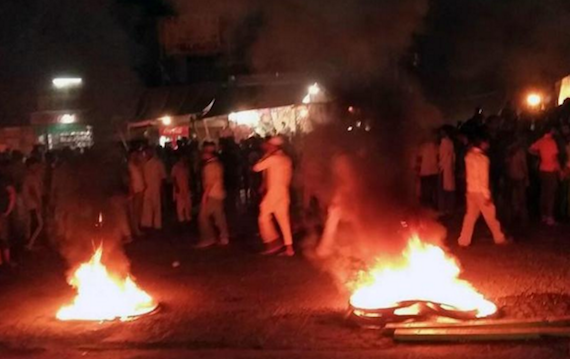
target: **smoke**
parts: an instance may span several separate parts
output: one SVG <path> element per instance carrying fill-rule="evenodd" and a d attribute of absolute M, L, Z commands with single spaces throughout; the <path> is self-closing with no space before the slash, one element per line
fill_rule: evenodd
<path fill-rule="evenodd" d="M 246 68 L 256 73 L 294 72 L 328 76 L 342 76 L 346 81 L 366 80 L 383 74 L 386 69 L 395 65 L 402 54 L 412 42 L 412 34 L 416 31 L 428 9 L 428 0 L 312 0 L 308 1 L 298 0 L 269 1 L 255 0 L 214 0 L 206 3 L 199 1 L 178 0 L 173 2 L 181 15 L 188 14 L 220 15 L 224 19 L 227 29 L 225 41 L 234 53 L 233 61 L 245 64 Z"/>
<path fill-rule="evenodd" d="M 337 119 L 331 124 L 319 127 L 305 139 L 301 164 L 304 190 L 318 200 L 331 217 L 333 211 L 340 211 L 341 222 L 333 246 L 334 257 L 319 264 L 335 278 L 341 288 L 345 289 L 350 277 L 359 270 L 380 261 L 389 261 L 400 254 L 405 247 L 412 232 L 418 232 L 424 240 L 439 244 L 445 236 L 445 230 L 434 221 L 429 215 L 418 208 L 415 194 L 414 155 L 423 133 L 442 123 L 438 110 L 427 103 L 419 95 L 388 86 L 377 90 L 369 89 L 369 98 L 365 98 L 358 121 L 362 123 L 359 129 L 345 118 Z M 364 131 L 364 124 L 369 126 L 370 131 Z M 350 124 L 352 131 L 347 131 Z"/>
<path fill-rule="evenodd" d="M 0 115 L 24 118 L 38 109 L 38 97 L 50 92 L 52 78 L 59 76 L 74 76 L 83 77 L 82 102 L 73 104 L 74 108 L 80 107 L 91 122 L 106 126 L 113 115 L 127 117 L 131 113 L 140 84 L 135 68 L 136 62 L 144 58 L 145 54 L 136 44 L 130 31 L 144 19 L 137 7 L 126 8 L 120 7 L 115 0 L 32 0 L 28 1 L 3 1 L 0 5 L 0 37 L 2 44 L 0 51 L 0 87 L 4 100 L 0 106 Z M 120 15 L 128 19 L 129 23 L 122 21 Z M 43 108 L 40 110 L 53 110 L 53 108 Z"/>
<path fill-rule="evenodd" d="M 442 239 L 441 229 L 421 215 L 409 215 L 414 211 L 413 150 L 424 132 L 441 123 L 439 112 L 427 103 L 401 68 L 401 59 L 408 53 L 414 34 L 421 30 L 422 20 L 428 9 L 428 0 L 357 0 L 348 2 L 341 0 L 234 1 L 230 2 L 219 0 L 202 5 L 199 1 L 178 1 L 178 13 L 222 14 L 230 29 L 227 42 L 241 50 L 236 52 L 251 71 L 256 73 L 293 72 L 313 75 L 317 78 L 334 79 L 332 82 L 345 92 L 340 101 L 358 105 L 363 111 L 362 121 L 371 124 L 371 131 L 347 131 L 346 118 L 333 119 L 334 124 L 319 127 L 304 140 L 301 168 L 304 190 L 326 207 L 331 201 L 338 183 L 338 172 L 333 164 L 338 157 L 347 157 L 349 164 L 344 170 L 351 179 L 349 199 L 344 200 L 343 223 L 335 245 L 338 250 L 333 259 L 320 263 L 344 288 L 348 279 L 355 271 L 381 258 L 389 258 L 399 254 L 408 241 L 401 223 L 413 217 L 421 219 L 414 227 L 429 227 L 434 239 Z"/>
<path fill-rule="evenodd" d="M 121 149 L 108 145 L 104 148 L 95 148 L 81 155 L 68 151 L 62 152 L 62 162 L 54 172 L 54 191 L 55 219 L 53 235 L 60 253 L 67 262 L 71 271 L 91 257 L 98 246 L 103 245 L 103 261 L 113 273 L 120 275 L 128 274 L 129 262 L 124 253 L 123 244 L 124 236 L 130 234 L 127 217 L 127 210 L 126 184 Z M 101 215 L 102 223 L 98 223 Z"/>
<path fill-rule="evenodd" d="M 484 101 L 488 99 L 481 95 L 489 95 L 490 105 L 501 105 L 515 93 L 528 87 L 543 87 L 550 88 L 557 81 L 570 72 L 570 64 L 567 60 L 570 55 L 570 48 L 566 40 L 570 35 L 570 30 L 567 25 L 570 20 L 570 2 L 563 0 L 548 0 L 544 1 L 520 0 L 489 1 L 465 0 L 460 2 L 452 0 L 437 0 L 431 8 L 424 36 L 421 41 L 423 50 L 421 64 L 425 85 L 443 107 L 454 109 L 466 105 L 470 97 L 478 97 L 473 101 Z M 472 112 L 473 107 L 461 109 L 468 113 Z M 478 103 L 470 102 L 474 107 Z M 484 102 L 478 105 L 488 105 Z"/>
<path fill-rule="evenodd" d="M 290 1 L 268 2 L 261 8 L 264 15 L 264 25 L 259 34 L 258 41 L 254 44 L 251 54 L 254 68 L 263 72 L 280 71 L 306 71 L 336 76 L 340 72 L 348 78 L 362 78 L 376 76 L 395 62 L 411 43 L 412 37 L 427 10 L 427 1 L 419 0 L 408 0 L 400 1 L 386 0 L 382 1 L 360 0 L 347 2 L 341 0 L 311 1 L 288 0 Z"/>

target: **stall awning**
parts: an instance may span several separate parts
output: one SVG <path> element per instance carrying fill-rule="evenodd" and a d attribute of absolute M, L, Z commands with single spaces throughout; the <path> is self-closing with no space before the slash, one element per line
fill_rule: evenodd
<path fill-rule="evenodd" d="M 138 103 L 134 121 L 152 120 L 166 116 L 202 115 L 208 108 L 216 97 L 219 91 L 219 85 L 209 83 L 190 86 L 183 86 L 165 87 L 145 90 Z"/>
<path fill-rule="evenodd" d="M 303 104 L 303 100 L 306 95 L 311 82 L 302 80 L 273 79 L 262 81 L 255 81 L 250 78 L 245 80 L 241 79 L 234 80 L 227 83 L 204 83 L 188 86 L 179 86 L 165 87 L 147 90 L 140 98 L 137 108 L 136 115 L 132 122 L 152 121 L 165 116 L 173 117 L 194 115 L 198 118 L 203 117 L 213 117 L 227 115 L 234 112 L 258 109 L 264 109 Z"/>
<path fill-rule="evenodd" d="M 221 90 L 210 112 L 208 112 L 207 117 L 212 117 L 224 115 L 234 112 L 258 109 L 265 109 L 302 104 L 303 99 L 307 93 L 307 83 L 289 83 L 281 83 L 257 85 L 229 85 Z"/>

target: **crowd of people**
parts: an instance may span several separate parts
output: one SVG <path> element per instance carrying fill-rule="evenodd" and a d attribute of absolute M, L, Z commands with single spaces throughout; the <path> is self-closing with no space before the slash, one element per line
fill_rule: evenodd
<path fill-rule="evenodd" d="M 472 118 L 455 126 L 444 126 L 426 138 L 417 151 L 416 168 L 420 201 L 425 206 L 431 208 L 444 217 L 463 212 L 463 206 L 457 206 L 465 197 L 465 217 L 459 244 L 465 246 L 470 244 L 474 225 L 481 212 L 490 229 L 497 244 L 507 243 L 501 223 L 507 226 L 514 223 L 523 225 L 533 218 L 538 218 L 548 227 L 570 218 L 570 104 L 566 102 L 564 106 L 532 116 L 520 116 L 507 109 L 500 114 L 486 117 L 479 108 Z"/>
<path fill-rule="evenodd" d="M 216 245 L 225 246 L 230 243 L 231 237 L 226 213 L 236 214 L 256 207 L 259 211 L 259 232 L 265 246 L 264 254 L 294 255 L 291 225 L 289 217 L 289 193 L 293 170 L 292 156 L 285 155 L 285 137 L 277 136 L 269 139 L 252 138 L 239 145 L 230 138 L 222 138 L 219 143 L 207 142 L 200 144 L 181 140 L 175 149 L 171 146 L 164 148 L 134 143 L 128 151 L 106 151 L 100 156 L 92 155 L 96 150 L 63 150 L 44 153 L 39 146 L 26 158 L 19 151 L 4 154 L 0 167 L 0 244 L 1 248 L 0 265 L 14 266 L 23 251 L 37 249 L 42 246 L 61 247 L 77 236 L 78 219 L 96 215 L 89 200 L 97 196 L 107 198 L 112 210 L 104 222 L 111 221 L 124 242 L 160 234 L 166 222 L 170 225 L 170 218 L 166 218 L 172 213 L 182 233 L 187 233 L 194 218 L 198 221 L 199 240 L 195 247 L 202 249 Z M 279 227 L 279 232 L 274 228 L 273 215 Z M 283 233 L 284 247 L 278 240 Z M 127 153 L 115 156 L 111 152 Z M 93 192 L 92 196 L 84 192 Z"/>
<path fill-rule="evenodd" d="M 302 187 L 316 197 L 328 198 L 320 204 L 322 237 L 315 250 L 316 256 L 327 257 L 332 251 L 338 226 L 342 221 L 358 226 L 354 211 L 354 196 L 360 186 L 351 155 L 340 150 L 329 159 L 322 159 L 328 167 L 330 191 L 326 196 L 319 196 L 321 183 L 293 185 L 293 175 L 303 171 L 285 135 L 264 139 L 254 137 L 238 144 L 231 138 L 223 138 L 218 142 L 179 141 L 175 149 L 136 144 L 118 151 L 119 155 L 105 155 L 103 163 L 90 158 L 90 149 L 82 153 L 68 149 L 44 153 L 38 147 L 26 158 L 18 151 L 4 154 L 0 161 L 0 263 L 12 267 L 14 255 L 37 248 L 39 241 L 57 248 L 77 234 L 72 231 L 84 207 L 85 195 L 93 185 L 94 196 L 108 197 L 114 209 L 112 218 L 123 240 L 127 242 L 161 231 L 169 214 L 184 232 L 196 218 L 200 238 L 195 246 L 200 249 L 230 244 L 234 238 L 227 216 L 239 218 L 245 212 L 258 214 L 258 232 L 264 247 L 262 254 L 294 256 L 291 200 L 310 203 L 292 187 Z M 505 110 L 500 115 L 484 117 L 480 110 L 469 120 L 456 126 L 446 125 L 427 136 L 415 153 L 418 202 L 448 219 L 464 213 L 463 226 L 458 242 L 463 247 L 471 244 L 475 223 L 482 213 L 497 244 L 511 243 L 504 230 L 512 223 L 521 224 L 538 217 L 548 227 L 570 218 L 570 104 L 529 118 L 517 116 L 514 111 Z M 101 173 L 111 173 L 112 186 L 98 192 L 94 189 Z M 366 157 L 366 151 L 357 150 L 352 156 Z M 83 177 L 83 185 L 77 185 L 79 177 Z"/>

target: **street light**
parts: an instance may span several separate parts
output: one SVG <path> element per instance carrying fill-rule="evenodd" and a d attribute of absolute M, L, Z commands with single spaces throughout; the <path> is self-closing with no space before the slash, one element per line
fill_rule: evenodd
<path fill-rule="evenodd" d="M 543 100 L 541 95 L 537 93 L 530 93 L 527 97 L 527 103 L 529 107 L 533 108 L 537 108 L 541 105 Z"/>
<path fill-rule="evenodd" d="M 172 118 L 169 116 L 165 116 L 160 119 L 161 123 L 165 126 L 170 126 L 172 123 Z"/>
<path fill-rule="evenodd" d="M 52 81 L 53 86 L 57 89 L 66 89 L 76 87 L 78 87 L 82 85 L 83 81 L 81 78 L 61 77 L 63 78 L 54 78 Z"/>

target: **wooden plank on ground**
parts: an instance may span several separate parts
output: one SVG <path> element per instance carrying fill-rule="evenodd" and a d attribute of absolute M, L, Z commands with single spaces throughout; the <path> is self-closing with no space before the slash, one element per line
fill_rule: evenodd
<path fill-rule="evenodd" d="M 563 317 L 552 317 L 525 319 L 501 319 L 499 320 L 487 319 L 464 321 L 442 322 L 423 322 L 401 323 L 390 323 L 385 326 L 385 330 L 388 332 L 392 332 L 399 329 L 430 329 L 453 328 L 500 328 L 507 327 L 511 328 L 520 327 L 563 327 L 570 326 L 570 317 L 565 316 Z"/>
<path fill-rule="evenodd" d="M 570 338 L 570 327 L 543 327 L 511 328 L 454 328 L 422 329 L 397 329 L 394 333 L 394 340 L 401 342 L 456 342 L 479 341 L 501 341 L 524 340 L 534 340 L 547 337 L 556 338 Z"/>

